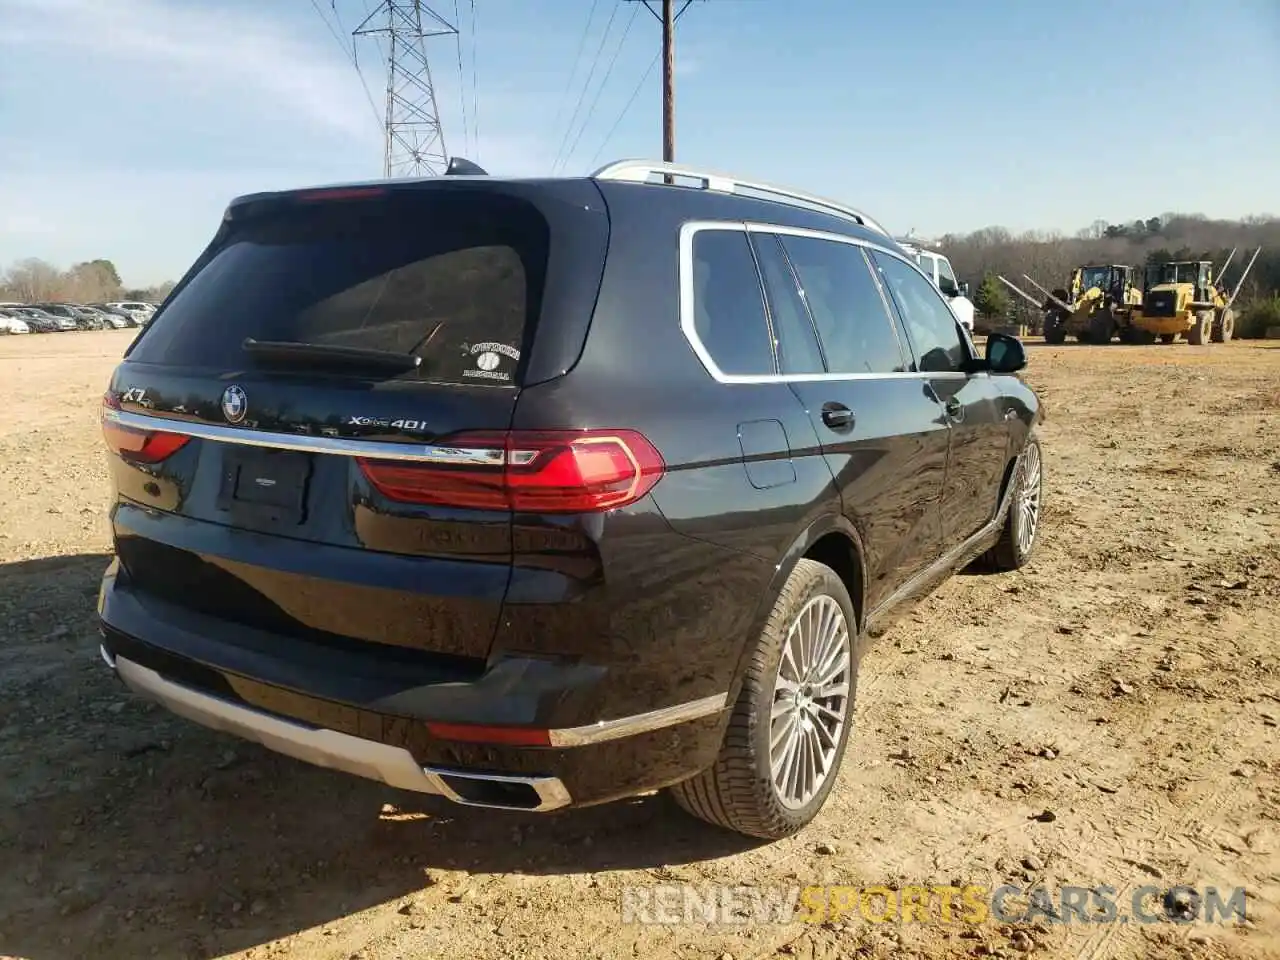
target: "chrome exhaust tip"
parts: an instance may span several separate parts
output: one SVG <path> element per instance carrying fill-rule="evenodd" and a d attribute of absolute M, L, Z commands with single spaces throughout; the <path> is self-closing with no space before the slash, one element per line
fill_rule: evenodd
<path fill-rule="evenodd" d="M 570 802 L 570 794 L 558 778 L 546 776 L 527 776 L 481 773 L 426 766 L 423 772 L 435 782 L 441 795 L 458 804 L 493 809 L 534 812 L 545 812 L 567 806 Z"/>
<path fill-rule="evenodd" d="M 100 644 L 99 649 L 100 656 L 103 661 L 112 671 L 116 671 L 116 661 L 114 657 L 106 648 L 104 644 Z"/>

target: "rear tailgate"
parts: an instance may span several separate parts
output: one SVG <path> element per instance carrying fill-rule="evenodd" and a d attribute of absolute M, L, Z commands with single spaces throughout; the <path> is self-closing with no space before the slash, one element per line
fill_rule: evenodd
<path fill-rule="evenodd" d="M 590 311 L 593 302 L 567 304 L 554 275 L 571 264 L 551 254 L 558 232 L 599 235 L 601 260 L 608 231 L 601 214 L 581 203 L 544 205 L 493 186 L 442 189 L 420 186 L 281 196 L 240 211 L 139 338 L 114 375 L 103 411 L 117 500 L 112 520 L 127 589 L 235 623 L 331 644 L 368 643 L 475 659 L 487 656 L 511 573 L 511 512 L 501 496 L 504 439 L 528 365 L 529 348 L 546 307 Z M 373 349 L 421 356 L 421 366 L 406 373 L 371 370 L 359 364 L 267 358 L 245 351 L 245 338 Z"/>

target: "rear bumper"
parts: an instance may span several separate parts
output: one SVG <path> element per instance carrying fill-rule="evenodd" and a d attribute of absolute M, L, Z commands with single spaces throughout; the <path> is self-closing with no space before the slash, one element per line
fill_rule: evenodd
<path fill-rule="evenodd" d="M 426 676 L 419 665 L 394 662 L 380 665 L 342 651 L 295 650 L 293 640 L 236 626 L 233 642 L 210 621 L 133 591 L 117 577 L 114 563 L 104 578 L 99 600 L 103 658 L 129 688 L 200 724 L 251 740 L 297 759 L 469 805 L 539 811 L 603 802 L 652 790 L 684 779 L 715 762 L 727 716 L 727 694 L 723 693 L 590 722 L 554 723 L 555 704 L 581 698 L 585 687 L 591 702 L 609 702 L 608 687 L 625 685 L 625 676 L 572 662 L 507 658 L 474 677 Z M 549 747 L 454 741 L 432 734 L 431 722 L 501 726 L 535 725 L 548 731 Z"/>
<path fill-rule="evenodd" d="M 406 749 L 325 729 L 308 726 L 230 702 L 168 680 L 159 673 L 122 657 L 113 657 L 103 648 L 102 657 L 131 691 L 162 704 L 172 712 L 210 728 L 255 741 L 272 750 L 312 764 L 379 781 L 397 788 L 443 796 L 461 804 L 540 811 L 549 811 L 569 804 L 570 796 L 561 781 L 551 776 L 479 776 L 449 769 L 420 766 Z M 484 803 L 475 798 L 485 796 Z"/>

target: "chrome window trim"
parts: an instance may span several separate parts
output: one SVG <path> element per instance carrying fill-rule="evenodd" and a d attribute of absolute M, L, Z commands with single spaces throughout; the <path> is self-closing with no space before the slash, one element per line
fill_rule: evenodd
<path fill-rule="evenodd" d="M 928 283 L 928 277 L 910 259 L 884 245 L 868 240 L 819 230 L 753 221 L 723 220 L 691 220 L 682 224 L 680 229 L 678 264 L 680 325 L 682 334 L 706 371 L 716 381 L 725 385 L 905 379 L 956 380 L 967 379 L 969 375 L 963 372 L 843 373 L 797 374 L 727 374 L 719 368 L 709 350 L 699 337 L 695 325 L 693 259 L 693 240 L 698 233 L 709 230 L 735 230 L 828 240 L 882 253 L 891 256 L 915 270 Z M 875 281 L 880 284 L 879 270 L 872 270 Z M 896 328 L 895 315 L 891 312 L 888 318 Z M 908 356 L 917 363 L 913 352 L 909 349 Z"/>
<path fill-rule="evenodd" d="M 441 464 L 480 466 L 500 466 L 505 462 L 506 450 L 456 448 L 445 445 L 420 444 L 292 434 L 174 419 L 156 415 L 144 415 L 128 411 L 105 409 L 102 417 L 127 428 L 177 433 L 197 439 L 309 453 Z M 517 460 L 524 451 L 513 451 Z"/>

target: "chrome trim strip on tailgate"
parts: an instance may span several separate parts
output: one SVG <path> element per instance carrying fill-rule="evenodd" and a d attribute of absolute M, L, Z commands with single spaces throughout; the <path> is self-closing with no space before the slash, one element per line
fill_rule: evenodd
<path fill-rule="evenodd" d="M 507 452 L 502 449 L 455 448 L 444 445 L 393 442 L 282 433 L 175 419 L 104 408 L 103 418 L 124 427 L 140 430 L 161 431 L 185 435 L 197 439 L 301 452 L 379 459 L 479 466 L 502 466 Z"/>

